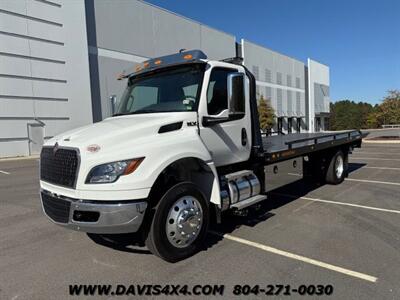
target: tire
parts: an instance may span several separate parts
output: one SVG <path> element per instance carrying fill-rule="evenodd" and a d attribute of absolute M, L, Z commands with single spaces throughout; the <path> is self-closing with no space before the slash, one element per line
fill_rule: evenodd
<path fill-rule="evenodd" d="M 190 182 L 183 182 L 175 185 L 165 193 L 157 205 L 146 240 L 146 245 L 152 253 L 169 262 L 176 262 L 191 256 L 201 249 L 202 243 L 207 233 L 209 222 L 209 207 L 208 202 L 203 194 L 196 185 Z"/>
<path fill-rule="evenodd" d="M 342 151 L 340 149 L 331 159 L 329 166 L 326 173 L 326 178 L 325 176 L 326 183 L 337 185 L 344 181 L 344 179 L 347 173 L 348 164 L 346 163 L 346 159 Z"/>

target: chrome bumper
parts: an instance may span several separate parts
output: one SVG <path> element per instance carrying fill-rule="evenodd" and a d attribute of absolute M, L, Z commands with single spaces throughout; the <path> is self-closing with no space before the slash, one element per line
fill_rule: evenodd
<path fill-rule="evenodd" d="M 147 206 L 147 202 L 142 200 L 122 201 L 92 201 L 76 199 L 60 196 L 44 190 L 41 190 L 41 201 L 43 211 L 50 220 L 58 225 L 79 231 L 91 233 L 106 234 L 128 233 L 137 232 L 142 223 Z M 83 222 L 74 220 L 74 215 L 75 211 L 88 212 L 95 212 L 99 213 L 98 221 L 93 222 Z M 64 208 L 65 217 L 64 215 L 65 222 L 54 216 Z M 63 207 L 57 206 L 62 202 Z M 46 197 L 46 203 L 44 203 L 44 197 Z"/>

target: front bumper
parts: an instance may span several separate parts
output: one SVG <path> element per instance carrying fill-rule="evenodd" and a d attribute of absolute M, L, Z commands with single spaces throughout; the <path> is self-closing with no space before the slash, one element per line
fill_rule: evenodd
<path fill-rule="evenodd" d="M 142 223 L 147 206 L 147 202 L 143 200 L 121 201 L 96 201 L 76 199 L 58 195 L 42 189 L 41 192 L 41 199 L 43 211 L 50 220 L 58 225 L 79 231 L 102 234 L 130 233 L 138 231 Z M 98 216 L 94 220 L 86 221 L 76 221 L 77 214 L 85 214 Z"/>

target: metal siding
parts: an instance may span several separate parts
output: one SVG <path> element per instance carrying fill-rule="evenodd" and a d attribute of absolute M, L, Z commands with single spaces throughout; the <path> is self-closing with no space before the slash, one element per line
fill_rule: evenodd
<path fill-rule="evenodd" d="M 242 44 L 244 56 L 244 64 L 252 70 L 253 66 L 262 70 L 261 75 L 258 81 L 259 86 L 265 89 L 266 95 L 271 94 L 271 104 L 278 116 L 288 117 L 300 115 L 305 116 L 305 64 L 300 61 L 247 41 L 242 40 Z M 300 98 L 296 98 L 294 101 L 296 93 L 300 94 Z M 299 104 L 298 99 L 301 99 Z"/>
<path fill-rule="evenodd" d="M 33 119 L 39 118 L 45 123 L 44 136 L 52 136 L 72 128 L 87 124 L 92 122 L 86 35 L 85 27 L 84 4 L 83 0 L 75 1 L 63 1 L 62 7 L 39 1 L 34 1 L 14 0 L 16 1 L 1 1 L 0 8 L 5 11 L 0 12 L 0 31 L 4 31 L 0 36 L 0 156 L 8 156 L 25 155 L 29 154 L 28 139 L 28 124 L 40 124 Z"/>
<path fill-rule="evenodd" d="M 110 107 L 109 96 L 114 94 L 118 96 L 122 94 L 126 81 L 116 81 L 116 75 L 125 69 L 131 68 L 144 59 L 178 52 L 181 49 L 202 49 L 210 59 L 220 59 L 235 56 L 236 52 L 235 37 L 152 5 L 136 0 L 128 1 L 116 0 L 112 1 L 88 1 L 87 9 L 94 11 L 89 13 L 89 18 L 93 12 L 94 24 L 88 24 L 88 34 L 92 50 L 90 54 L 94 65 L 91 63 L 91 72 L 96 74 L 98 68 L 98 78 L 96 84 L 92 84 L 100 94 L 100 101 L 95 104 L 101 106 L 101 115 L 95 117 L 97 121 L 110 115 Z M 129 56 L 134 58 L 127 60 Z"/>

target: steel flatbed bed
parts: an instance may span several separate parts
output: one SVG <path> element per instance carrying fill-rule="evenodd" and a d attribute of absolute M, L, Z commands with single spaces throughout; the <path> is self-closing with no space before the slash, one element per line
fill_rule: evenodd
<path fill-rule="evenodd" d="M 325 132 L 321 133 L 296 133 L 285 135 L 267 136 L 263 135 L 262 138 L 265 162 L 268 164 L 274 163 L 301 156 L 317 151 L 341 145 L 350 144 L 354 147 L 358 147 L 361 146 L 362 135 L 360 131 L 356 130 L 350 130 L 348 131 Z"/>

